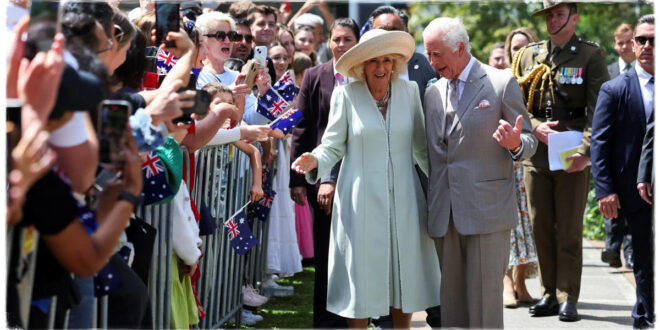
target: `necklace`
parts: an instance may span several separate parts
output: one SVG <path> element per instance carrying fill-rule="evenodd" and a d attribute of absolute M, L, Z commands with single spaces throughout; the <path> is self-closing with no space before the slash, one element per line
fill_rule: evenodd
<path fill-rule="evenodd" d="M 386 106 L 389 100 L 390 96 L 390 89 L 391 85 L 389 83 L 387 88 L 385 96 L 380 100 L 376 100 L 374 97 L 374 99 L 378 108 L 381 112 L 385 110 L 386 110 Z"/>

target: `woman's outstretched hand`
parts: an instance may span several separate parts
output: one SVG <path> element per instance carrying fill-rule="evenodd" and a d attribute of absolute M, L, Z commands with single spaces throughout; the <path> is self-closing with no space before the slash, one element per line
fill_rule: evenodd
<path fill-rule="evenodd" d="M 318 167 L 318 162 L 315 156 L 308 152 L 303 154 L 295 160 L 291 166 L 293 170 L 300 174 L 306 174 L 310 171 Z"/>

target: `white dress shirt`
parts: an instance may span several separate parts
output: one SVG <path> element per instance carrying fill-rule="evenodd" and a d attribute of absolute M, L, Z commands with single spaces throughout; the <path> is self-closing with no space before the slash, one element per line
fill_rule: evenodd
<path fill-rule="evenodd" d="M 654 76 L 647 72 L 639 65 L 635 65 L 635 69 L 638 76 L 638 80 L 640 85 L 640 88 L 642 95 L 644 107 L 646 119 L 647 122 L 653 110 L 654 84 L 650 83 L 650 79 Z"/>

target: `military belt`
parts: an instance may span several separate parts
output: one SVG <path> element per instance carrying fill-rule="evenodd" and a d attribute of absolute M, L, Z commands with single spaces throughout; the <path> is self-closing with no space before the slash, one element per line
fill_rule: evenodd
<path fill-rule="evenodd" d="M 532 112 L 535 117 L 543 118 L 550 121 L 554 121 L 559 120 L 559 121 L 570 120 L 581 118 L 586 116 L 585 108 L 565 108 L 547 107 L 543 109 L 536 109 Z"/>

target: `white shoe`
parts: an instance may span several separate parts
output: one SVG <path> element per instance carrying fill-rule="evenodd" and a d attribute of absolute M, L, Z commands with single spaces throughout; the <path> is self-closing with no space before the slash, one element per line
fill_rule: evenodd
<path fill-rule="evenodd" d="M 243 321 L 242 324 L 249 325 L 253 325 L 263 320 L 263 316 L 253 314 L 251 311 L 247 310 L 242 310 L 242 312 L 241 316 Z"/>
<path fill-rule="evenodd" d="M 257 290 L 250 285 L 246 285 L 248 286 L 243 286 L 242 290 L 243 294 L 243 304 L 252 307 L 258 307 L 264 305 L 268 301 L 268 297 L 263 296 L 259 294 Z"/>
<path fill-rule="evenodd" d="M 262 283 L 262 289 L 265 294 L 270 296 L 279 297 L 283 297 L 292 296 L 294 292 L 293 286 L 282 286 L 278 284 L 271 278 Z"/>

